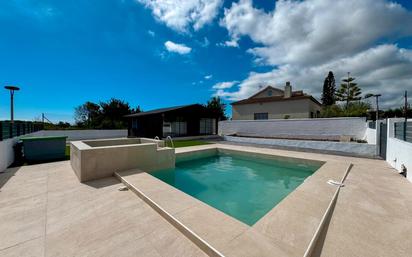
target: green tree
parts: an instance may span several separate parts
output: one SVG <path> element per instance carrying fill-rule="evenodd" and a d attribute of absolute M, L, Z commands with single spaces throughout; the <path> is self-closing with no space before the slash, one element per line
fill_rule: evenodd
<path fill-rule="evenodd" d="M 107 129 L 118 129 L 127 128 L 127 120 L 123 116 L 134 113 L 134 110 L 130 107 L 128 103 L 118 99 L 113 98 L 106 102 L 100 102 L 101 112 L 101 121 L 98 128 Z"/>
<path fill-rule="evenodd" d="M 100 115 L 100 107 L 99 105 L 92 102 L 87 101 L 87 102 L 75 108 L 75 111 L 74 116 L 76 125 L 80 127 L 91 128 L 93 128 L 98 123 L 98 119 Z"/>
<path fill-rule="evenodd" d="M 326 118 L 333 117 L 365 117 L 368 115 L 368 111 L 371 107 L 369 103 L 365 102 L 351 102 L 347 106 L 339 105 L 335 104 L 330 106 L 326 106 L 322 109 L 321 116 L 322 117 Z"/>
<path fill-rule="evenodd" d="M 334 75 L 332 71 L 329 71 L 328 75 L 327 76 L 324 81 L 323 87 L 322 100 L 322 104 L 325 106 L 329 106 L 335 104 L 335 93 L 336 89 L 335 84 L 335 80 Z"/>
<path fill-rule="evenodd" d="M 225 114 L 226 106 L 226 105 L 222 100 L 220 97 L 216 96 L 217 97 L 212 97 L 207 103 L 205 107 L 217 117 L 218 117 L 219 120 L 226 120 L 227 118 Z"/>
<path fill-rule="evenodd" d="M 344 102 L 346 102 L 346 108 L 348 108 L 351 101 L 356 101 L 361 100 L 361 90 L 357 85 L 357 83 L 353 82 L 355 79 L 354 77 L 350 77 L 350 73 L 348 71 L 348 77 L 342 80 L 340 87 L 337 91 L 335 95 L 336 96 L 336 100 Z"/>
<path fill-rule="evenodd" d="M 77 126 L 81 128 L 109 129 L 120 129 L 127 128 L 127 122 L 124 116 L 128 114 L 136 113 L 142 111 L 138 105 L 135 109 L 130 108 L 129 104 L 123 101 L 118 99 L 113 98 L 106 102 L 101 102 L 97 104 L 91 102 L 87 102 L 75 108 L 75 121 Z"/>

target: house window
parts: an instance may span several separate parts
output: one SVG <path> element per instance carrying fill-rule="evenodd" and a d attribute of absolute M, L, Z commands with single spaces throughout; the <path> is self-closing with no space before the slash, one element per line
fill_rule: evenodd
<path fill-rule="evenodd" d="M 202 118 L 201 120 L 200 118 L 200 129 L 199 133 L 205 135 L 209 135 L 214 134 L 214 129 L 215 119 L 206 118 Z"/>
<path fill-rule="evenodd" d="M 176 121 L 171 123 L 171 134 L 174 136 L 183 136 L 187 134 L 187 123 L 183 121 Z"/>
<path fill-rule="evenodd" d="M 132 129 L 137 129 L 138 127 L 138 120 L 136 119 L 132 119 Z"/>
<path fill-rule="evenodd" d="M 254 120 L 267 120 L 268 118 L 268 113 L 254 113 Z"/>

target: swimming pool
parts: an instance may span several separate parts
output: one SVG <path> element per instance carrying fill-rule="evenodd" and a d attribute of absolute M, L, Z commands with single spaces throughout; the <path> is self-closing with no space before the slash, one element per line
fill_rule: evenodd
<path fill-rule="evenodd" d="M 309 176 L 315 172 L 322 164 L 319 162 L 309 163 L 298 160 L 291 162 L 290 160 L 272 159 L 252 157 L 231 153 L 219 153 L 212 156 L 202 157 L 190 160 L 179 160 L 177 157 L 176 167 L 173 169 L 161 170 L 150 173 L 151 175 L 186 193 L 250 226 L 255 223 L 305 180 Z"/>

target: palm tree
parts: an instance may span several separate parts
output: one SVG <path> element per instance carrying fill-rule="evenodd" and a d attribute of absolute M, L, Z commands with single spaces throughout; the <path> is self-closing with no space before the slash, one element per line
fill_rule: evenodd
<path fill-rule="evenodd" d="M 337 90 L 336 95 L 336 100 L 341 101 L 345 101 L 346 103 L 346 109 L 348 106 L 350 101 L 354 101 L 361 100 L 361 90 L 357 85 L 357 83 L 352 82 L 356 79 L 354 77 L 350 77 L 350 73 L 348 71 L 348 77 L 342 80 L 339 90 Z"/>

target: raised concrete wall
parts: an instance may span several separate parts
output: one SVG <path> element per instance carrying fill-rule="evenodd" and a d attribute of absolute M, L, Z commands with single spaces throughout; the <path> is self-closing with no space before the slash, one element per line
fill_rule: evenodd
<path fill-rule="evenodd" d="M 377 129 L 372 129 L 368 127 L 366 130 L 365 135 L 365 139 L 369 145 L 370 144 L 376 145 L 377 141 Z"/>
<path fill-rule="evenodd" d="M 224 136 L 224 140 L 231 142 L 256 144 L 273 146 L 276 147 L 280 147 L 289 149 L 294 150 L 304 149 L 305 150 L 314 150 L 318 152 L 328 153 L 335 154 L 342 154 L 351 156 L 374 157 L 375 155 L 376 149 L 375 145 L 372 145 L 364 143 L 338 142 L 322 141 L 298 140 L 276 139 L 257 138 L 249 137 L 242 137 Z"/>
<path fill-rule="evenodd" d="M 16 138 L 9 139 L 3 140 L 5 141 L 0 141 L 0 172 L 3 172 L 9 166 L 14 162 L 14 151 L 13 147 L 16 143 L 18 140 L 17 136 Z"/>
<path fill-rule="evenodd" d="M 137 168 L 146 171 L 151 171 L 161 169 L 172 168 L 175 164 L 175 156 L 174 149 L 165 147 L 160 147 L 164 145 L 156 140 L 134 138 L 132 139 L 94 140 L 76 141 L 71 142 L 71 154 L 70 159 L 73 170 L 81 182 L 112 176 L 114 172 L 128 170 Z"/>
<path fill-rule="evenodd" d="M 120 130 L 42 130 L 31 134 L 34 136 L 67 136 L 67 141 L 72 141 L 92 139 L 118 138 L 123 138 L 127 137 L 127 130 L 124 129 Z"/>
<path fill-rule="evenodd" d="M 396 139 L 394 136 L 394 123 L 396 122 L 403 121 L 403 119 L 396 118 L 394 119 L 388 119 L 388 128 L 387 133 L 388 131 L 387 143 L 386 160 L 391 166 L 401 172 L 401 166 L 404 165 L 407 169 L 407 179 L 412 182 L 412 143 L 406 142 L 402 140 Z M 410 119 L 407 121 L 411 121 Z"/>
<path fill-rule="evenodd" d="M 244 136 L 293 138 L 324 139 L 336 140 L 342 135 L 347 135 L 352 136 L 357 139 L 364 139 L 367 126 L 366 122 L 366 118 L 356 117 L 352 118 L 332 118 L 310 119 L 294 119 L 272 120 L 239 120 L 223 121 L 219 122 L 219 135 L 231 135 L 235 134 Z"/>

